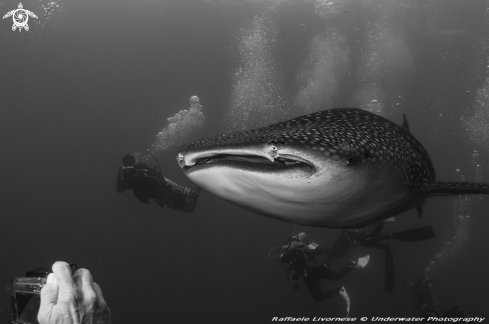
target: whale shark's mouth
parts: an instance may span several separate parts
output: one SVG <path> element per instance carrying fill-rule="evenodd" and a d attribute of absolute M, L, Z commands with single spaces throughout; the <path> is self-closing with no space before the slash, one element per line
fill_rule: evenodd
<path fill-rule="evenodd" d="M 245 155 L 223 154 L 217 154 L 213 155 L 205 154 L 206 156 L 193 158 L 195 162 L 192 166 L 181 164 L 182 169 L 187 173 L 193 171 L 219 166 L 244 169 L 250 169 L 254 171 L 258 171 L 261 170 L 265 172 L 282 171 L 296 169 L 300 169 L 308 174 L 312 174 L 316 171 L 312 163 L 304 159 L 290 155 L 277 157 L 272 160 L 258 155 Z"/>

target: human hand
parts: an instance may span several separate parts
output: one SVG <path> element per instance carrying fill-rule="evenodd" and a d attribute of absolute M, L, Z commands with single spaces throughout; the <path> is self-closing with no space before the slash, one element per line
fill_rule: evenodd
<path fill-rule="evenodd" d="M 72 277 L 70 267 L 66 262 L 58 261 L 52 267 L 53 273 L 49 274 L 46 285 L 41 289 L 41 301 L 38 316 L 38 320 L 40 324 L 111 324 L 111 312 L 104 299 L 100 287 L 94 282 L 91 273 L 86 269 L 78 269 Z"/>

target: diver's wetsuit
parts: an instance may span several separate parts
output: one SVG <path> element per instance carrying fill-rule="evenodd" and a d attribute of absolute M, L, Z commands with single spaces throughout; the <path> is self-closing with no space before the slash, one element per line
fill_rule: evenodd
<path fill-rule="evenodd" d="M 315 259 L 316 256 L 321 254 L 321 251 L 317 244 L 306 241 L 302 242 L 310 247 L 313 251 L 303 248 L 290 248 L 290 243 L 284 247 L 285 253 L 280 256 L 280 261 L 289 265 L 289 270 L 294 270 L 304 281 L 313 299 L 317 301 L 324 301 L 336 295 L 338 295 L 341 288 L 325 291 L 321 291 L 320 279 L 324 279 L 336 281 L 342 278 L 355 268 L 348 266 L 341 269 L 337 272 L 329 268 L 325 265 L 318 265 Z M 294 241 L 289 238 L 289 243 Z"/>
<path fill-rule="evenodd" d="M 121 193 L 128 189 L 132 189 L 134 194 L 141 202 L 149 204 L 149 199 L 153 200 L 162 208 L 166 205 L 167 207 L 189 213 L 194 212 L 199 194 L 196 190 L 178 185 L 162 176 L 162 174 L 156 170 L 148 167 L 146 164 L 139 163 L 132 166 L 124 166 L 119 169 L 117 183 L 117 191 Z"/>

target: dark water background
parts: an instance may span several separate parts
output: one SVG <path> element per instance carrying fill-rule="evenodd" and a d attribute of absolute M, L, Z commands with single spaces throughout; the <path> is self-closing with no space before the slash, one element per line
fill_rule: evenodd
<path fill-rule="evenodd" d="M 237 208 L 203 191 L 196 211 L 193 215 L 141 204 L 130 193 L 129 198 L 115 191 L 117 169 L 126 153 L 146 150 L 169 118 L 188 105 L 189 96 L 199 95 L 207 122 L 190 140 L 215 135 L 222 129 L 222 118 L 228 109 L 233 85 L 232 72 L 239 66 L 238 32 L 271 3 L 264 1 L 259 3 L 212 1 L 56 1 L 57 7 L 45 1 L 25 0 L 23 6 L 39 15 L 39 21 L 29 20 L 30 32 L 11 31 L 12 18 L 1 20 L 0 31 L 0 257 L 0 281 L 5 286 L 14 278 L 37 266 L 49 267 L 59 259 L 88 268 L 101 286 L 116 323 L 267 323 L 275 316 L 344 316 L 344 302 L 339 296 L 321 304 L 312 300 L 302 282 L 299 291 L 292 290 L 278 261 L 267 256 L 269 249 L 281 244 L 295 227 Z M 352 105 L 352 95 L 358 86 L 359 68 L 367 38 L 367 28 L 384 14 L 396 15 L 414 62 L 413 71 L 385 84 L 387 116 L 398 123 L 406 112 L 413 133 L 430 153 L 439 179 L 459 180 L 458 168 L 469 181 L 475 176 L 470 155 L 477 148 L 481 170 L 487 170 L 488 157 L 485 137 L 475 138 L 461 126 L 461 117 L 471 117 L 476 107 L 475 93 L 482 90 L 486 79 L 487 1 L 394 1 L 336 2 L 346 10 L 322 18 L 315 14 L 313 2 L 292 1 L 279 4 L 271 17 L 279 35 L 272 55 L 282 70 L 285 92 L 292 98 L 297 90 L 296 73 L 307 56 L 310 38 L 335 26 L 346 36 L 351 58 L 348 77 L 342 78 L 331 107 Z M 469 316 L 489 316 L 488 244 L 488 197 L 481 197 L 470 204 L 469 242 L 432 277 L 442 313 L 457 304 L 465 308 Z M 344 259 L 331 263 L 336 270 L 350 260 L 370 253 L 372 262 L 363 270 L 354 272 L 339 283 L 324 282 L 324 289 L 345 285 L 351 299 L 351 316 L 416 316 L 411 293 L 397 284 L 393 295 L 383 292 L 383 253 L 359 247 L 349 252 Z M 392 242 L 397 276 L 410 279 L 420 275 L 443 247 L 454 220 L 453 197 L 428 199 L 421 220 L 410 210 L 389 227 L 392 231 L 431 224 L 439 236 L 435 240 L 412 243 Z M 174 161 L 174 148 L 158 156 L 166 177 L 180 184 L 190 184 Z M 312 240 L 325 246 L 332 245 L 340 231 L 299 226 Z M 10 307 L 7 290 L 0 294 L 0 321 L 7 322 Z M 18 7 L 18 2 L 0 1 L 1 15 Z M 398 94 L 404 98 L 400 107 L 394 106 Z M 489 182 L 485 171 L 482 180 Z M 303 22 L 307 29 L 298 29 Z"/>

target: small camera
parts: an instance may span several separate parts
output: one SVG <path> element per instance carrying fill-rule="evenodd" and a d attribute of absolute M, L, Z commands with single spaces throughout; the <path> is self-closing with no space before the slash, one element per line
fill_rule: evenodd
<path fill-rule="evenodd" d="M 48 274 L 52 272 L 49 268 L 38 268 L 26 273 L 26 277 L 19 277 L 14 279 L 9 287 L 11 299 L 11 306 L 12 316 L 9 323 L 14 324 L 39 324 L 37 317 L 40 306 L 40 292 L 46 283 Z"/>
<path fill-rule="evenodd" d="M 25 277 L 19 277 L 14 279 L 8 288 L 10 292 L 11 302 L 11 318 L 9 321 L 10 324 L 39 324 L 37 318 L 40 306 L 40 293 L 47 281 L 47 277 L 52 271 L 47 268 L 36 268 L 33 270 L 26 273 Z M 70 266 L 72 274 L 75 273 L 78 268 L 73 262 Z"/>

